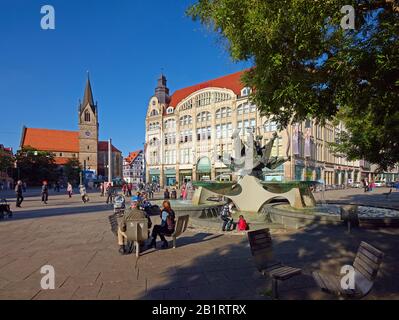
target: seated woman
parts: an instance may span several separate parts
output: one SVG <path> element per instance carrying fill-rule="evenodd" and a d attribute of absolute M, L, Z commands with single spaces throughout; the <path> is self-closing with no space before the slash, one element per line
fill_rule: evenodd
<path fill-rule="evenodd" d="M 175 230 L 175 214 L 171 206 L 169 201 L 165 200 L 162 205 L 163 207 L 161 211 L 161 225 L 155 225 L 152 232 L 152 240 L 150 246 L 156 248 L 156 242 L 158 235 L 163 243 L 161 249 L 168 249 L 168 243 L 164 235 L 169 236 L 173 234 Z"/>

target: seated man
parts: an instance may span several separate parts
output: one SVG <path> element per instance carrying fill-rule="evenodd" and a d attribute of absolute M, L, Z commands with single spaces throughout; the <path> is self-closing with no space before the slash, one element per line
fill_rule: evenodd
<path fill-rule="evenodd" d="M 141 211 L 138 207 L 139 203 L 139 197 L 133 197 L 132 199 L 131 208 L 126 210 L 121 220 L 119 221 L 118 236 L 119 253 L 122 255 L 128 254 L 129 249 L 125 244 L 125 240 L 127 239 L 126 230 L 127 226 L 127 222 L 132 221 L 139 221 L 145 219 L 149 219 L 149 226 L 151 222 L 149 217 L 146 216 L 145 212 Z"/>

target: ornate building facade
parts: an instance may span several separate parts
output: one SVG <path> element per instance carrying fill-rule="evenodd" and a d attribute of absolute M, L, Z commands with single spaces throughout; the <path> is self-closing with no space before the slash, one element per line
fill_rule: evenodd
<path fill-rule="evenodd" d="M 154 95 L 149 102 L 146 119 L 146 181 L 157 181 L 163 186 L 174 185 L 177 181 L 180 185 L 186 180 L 236 180 L 234 174 L 217 158 L 221 155 L 234 153 L 231 137 L 234 130 L 238 128 L 245 141 L 245 129 L 252 130 L 255 136 L 260 136 L 265 145 L 277 130 L 277 124 L 261 115 L 255 106 L 248 101 L 251 89 L 244 86 L 241 82 L 242 71 L 179 90 L 170 96 L 165 75 L 161 75 Z M 328 144 L 336 141 L 338 134 L 344 129 L 342 125 L 335 126 L 331 123 L 321 126 L 311 120 L 290 126 L 286 130 L 279 132 L 272 151 L 272 157 L 290 157 L 291 160 L 274 170 L 264 170 L 264 181 L 323 180 L 328 185 L 341 185 L 360 181 L 363 177 L 372 178 L 372 173 L 369 165 L 362 161 L 351 161 L 333 154 Z"/>

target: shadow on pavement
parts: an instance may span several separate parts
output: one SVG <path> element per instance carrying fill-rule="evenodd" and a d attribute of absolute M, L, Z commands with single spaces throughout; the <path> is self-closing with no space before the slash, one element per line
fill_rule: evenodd
<path fill-rule="evenodd" d="M 303 275 L 280 284 L 279 290 L 281 299 L 335 299 L 335 297 L 322 293 L 316 285 L 310 273 L 315 270 L 320 270 L 339 274 L 342 267 L 348 264 L 352 264 L 361 241 L 365 241 L 378 248 L 386 254 L 373 290 L 366 299 L 399 299 L 399 276 L 396 271 L 399 264 L 399 230 L 374 230 L 354 229 L 351 235 L 347 233 L 345 226 L 314 226 L 300 230 L 295 233 L 273 236 L 274 252 L 277 259 L 290 266 L 303 268 Z M 167 271 L 168 279 L 163 285 L 150 288 L 140 299 L 163 299 L 167 300 L 180 299 L 265 299 L 261 295 L 270 285 L 269 281 L 261 277 L 253 263 L 247 240 L 243 239 L 239 244 L 233 244 L 215 248 L 213 252 L 201 256 L 197 256 L 190 265 L 175 266 Z M 184 246 L 178 245 L 176 252 L 183 251 L 195 243 L 190 241 L 190 236 L 183 240 Z"/>

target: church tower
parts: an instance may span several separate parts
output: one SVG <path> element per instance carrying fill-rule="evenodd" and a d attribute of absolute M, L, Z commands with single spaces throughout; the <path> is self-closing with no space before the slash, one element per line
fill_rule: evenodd
<path fill-rule="evenodd" d="M 92 170 L 98 173 L 98 143 L 99 135 L 98 112 L 97 106 L 94 102 L 90 80 L 89 75 L 88 75 L 83 101 L 79 106 L 79 150 L 79 163 L 88 170 Z"/>

